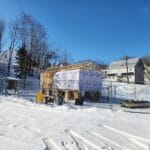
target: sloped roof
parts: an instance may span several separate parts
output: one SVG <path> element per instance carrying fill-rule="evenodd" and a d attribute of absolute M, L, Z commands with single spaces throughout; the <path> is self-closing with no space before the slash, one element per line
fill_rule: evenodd
<path fill-rule="evenodd" d="M 126 67 L 126 60 L 120 60 L 118 61 L 114 61 L 109 65 L 109 69 L 113 69 Z M 132 58 L 127 60 L 128 67 L 133 67 L 138 63 L 139 59 L 140 58 Z"/>

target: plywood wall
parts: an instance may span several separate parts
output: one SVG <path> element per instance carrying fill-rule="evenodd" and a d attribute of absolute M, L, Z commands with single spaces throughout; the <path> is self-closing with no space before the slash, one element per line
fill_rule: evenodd
<path fill-rule="evenodd" d="M 41 80 L 42 84 L 41 83 L 42 87 L 43 88 L 48 89 L 52 89 L 53 80 L 54 72 L 47 71 L 49 72 L 43 72 L 42 74 L 42 78 L 44 79 Z"/>

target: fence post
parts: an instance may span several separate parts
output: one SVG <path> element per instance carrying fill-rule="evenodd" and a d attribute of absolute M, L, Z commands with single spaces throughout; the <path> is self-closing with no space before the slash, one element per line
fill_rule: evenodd
<path fill-rule="evenodd" d="M 136 100 L 136 85 L 135 83 L 134 94 L 134 100 Z"/>
<path fill-rule="evenodd" d="M 6 89 L 7 87 L 5 86 L 7 86 L 6 82 L 6 78 L 4 79 L 5 83 L 4 81 L 4 85 L 5 97 L 7 94 L 6 90 L 7 91 Z"/>
<path fill-rule="evenodd" d="M 110 94 L 109 90 L 110 91 L 109 89 L 111 88 L 108 86 L 107 89 L 108 94 L 107 99 L 109 103 Z"/>
<path fill-rule="evenodd" d="M 116 84 L 114 87 L 114 98 L 117 99 L 116 96 Z M 118 103 L 118 100 L 117 101 Z"/>
<path fill-rule="evenodd" d="M 112 81 L 110 81 L 110 92 L 109 90 L 110 94 L 109 93 L 110 97 L 110 99 L 109 97 L 110 103 L 110 109 L 112 109 Z"/>

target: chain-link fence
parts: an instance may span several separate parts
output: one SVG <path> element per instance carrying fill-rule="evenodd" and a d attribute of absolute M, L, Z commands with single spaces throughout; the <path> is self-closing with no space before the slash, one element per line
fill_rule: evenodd
<path fill-rule="evenodd" d="M 20 80 L 19 83 L 19 96 L 21 97 L 25 97 L 23 98 L 29 99 L 33 101 L 37 100 L 36 99 L 36 95 L 37 93 L 40 89 L 40 80 L 34 79 L 29 79 L 25 80 Z"/>
<path fill-rule="evenodd" d="M 101 97 L 100 102 L 113 103 L 118 103 L 122 100 L 139 100 L 150 101 L 150 85 L 138 84 L 131 84 L 118 82 L 104 81 L 106 80 L 102 81 L 102 88 L 100 84 L 99 89 L 98 91 L 102 92 L 101 93 Z M 13 87 L 14 86 L 14 82 L 9 82 L 10 85 L 8 87 L 6 80 L 6 78 L 0 78 L 0 93 L 1 95 L 12 94 L 10 89 L 13 88 L 14 88 L 15 92 L 17 92 L 18 96 L 23 97 L 29 99 L 35 100 L 36 95 L 37 93 L 40 89 L 40 80 L 36 79 L 31 79 L 21 80 L 23 79 L 17 80 L 18 83 L 17 88 Z M 57 82 L 58 90 L 62 85 L 63 89 L 65 87 L 69 87 L 70 90 L 73 88 L 77 88 L 78 84 L 75 82 L 76 83 L 71 83 L 74 81 L 69 81 L 71 82 L 64 82 L 64 84 L 58 83 Z M 87 88 L 88 90 L 89 91 L 93 91 L 93 86 L 91 89 Z M 86 93 L 86 98 L 88 95 L 92 96 L 88 93 Z M 8 88 L 9 89 L 6 94 L 6 89 Z M 12 78 L 11 80 L 16 80 Z M 86 88 L 86 85 L 83 87 Z"/>
<path fill-rule="evenodd" d="M 6 79 L 2 78 L 0 78 L 0 94 L 4 94 L 6 85 Z"/>
<path fill-rule="evenodd" d="M 135 100 L 150 101 L 150 85 L 138 84 L 133 84 L 132 82 L 132 84 L 117 82 L 107 81 L 103 81 L 102 88 L 102 96 L 107 98 L 106 99 L 106 100 L 111 101 L 115 103 L 117 103 L 121 101 L 122 100 Z"/>
<path fill-rule="evenodd" d="M 29 99 L 34 100 L 35 100 L 36 94 L 40 89 L 40 80 L 36 79 L 29 79 L 23 80 L 25 79 L 8 78 L 0 78 L 0 95 L 15 95 Z"/>

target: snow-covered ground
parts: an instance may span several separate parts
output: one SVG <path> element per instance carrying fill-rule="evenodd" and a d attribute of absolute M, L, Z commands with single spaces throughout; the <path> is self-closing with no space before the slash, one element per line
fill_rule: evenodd
<path fill-rule="evenodd" d="M 117 105 L 113 105 L 113 109 L 109 109 L 109 105 L 105 104 L 96 105 L 92 104 L 87 104 L 84 106 L 76 106 L 72 104 L 66 104 L 62 106 L 38 104 L 22 99 L 12 97 L 8 97 L 0 96 L 0 150 L 14 150 L 18 149 L 25 150 L 102 150 L 113 150 L 111 149 L 120 150 L 126 149 L 131 150 L 150 150 L 150 109 L 132 109 L 121 108 Z"/>

